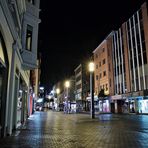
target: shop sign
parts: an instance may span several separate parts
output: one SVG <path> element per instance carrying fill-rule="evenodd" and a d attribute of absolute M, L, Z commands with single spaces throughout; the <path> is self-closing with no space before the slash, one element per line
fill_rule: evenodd
<path fill-rule="evenodd" d="M 140 92 L 133 92 L 132 95 L 132 97 L 135 97 L 140 96 Z"/>
<path fill-rule="evenodd" d="M 111 100 L 117 100 L 122 99 L 122 95 L 113 95 L 115 96 L 111 96 Z"/>

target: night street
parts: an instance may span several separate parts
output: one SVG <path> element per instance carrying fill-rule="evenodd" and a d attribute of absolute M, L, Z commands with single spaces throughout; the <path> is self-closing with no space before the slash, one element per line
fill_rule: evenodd
<path fill-rule="evenodd" d="M 3 148 L 48 148 L 106 148 L 137 148 L 148 147 L 148 115 L 121 115 L 103 114 L 97 115 L 96 119 L 91 119 L 89 114 L 64 114 L 61 112 L 46 111 L 44 112 L 37 112 L 28 119 L 27 124 L 21 131 L 17 130 L 13 136 L 4 138 L 5 139 L 0 139 L 0 147 Z"/>

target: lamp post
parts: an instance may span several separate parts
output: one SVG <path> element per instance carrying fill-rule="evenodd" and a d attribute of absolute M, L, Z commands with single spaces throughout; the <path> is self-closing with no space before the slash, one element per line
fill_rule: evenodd
<path fill-rule="evenodd" d="M 90 88 L 91 102 L 91 118 L 94 119 L 95 117 L 94 104 L 94 63 L 92 62 L 90 62 L 89 65 L 90 79 Z"/>
<path fill-rule="evenodd" d="M 57 97 L 57 111 L 59 111 L 59 101 L 60 103 L 58 96 L 60 92 L 60 89 L 58 88 L 56 89 Z"/>
<path fill-rule="evenodd" d="M 69 92 L 68 91 L 70 90 L 68 90 L 70 86 L 70 82 L 68 81 L 66 81 L 65 84 L 66 90 L 67 88 L 67 92 L 66 105 L 66 111 L 68 114 L 68 102 Z"/>

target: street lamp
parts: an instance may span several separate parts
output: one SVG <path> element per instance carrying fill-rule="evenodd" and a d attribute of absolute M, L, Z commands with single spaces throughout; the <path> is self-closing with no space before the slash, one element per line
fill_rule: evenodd
<path fill-rule="evenodd" d="M 91 118 L 94 119 L 95 117 L 95 116 L 94 112 L 95 114 L 94 109 L 94 63 L 92 62 L 90 62 L 89 65 L 90 79 L 90 88 L 91 102 Z"/>
<path fill-rule="evenodd" d="M 57 95 L 58 94 L 60 93 L 60 89 L 58 87 L 56 90 Z"/>
<path fill-rule="evenodd" d="M 67 88 L 67 92 L 66 105 L 66 111 L 68 114 L 68 98 L 69 94 L 68 90 L 70 86 L 70 81 L 66 81 L 65 84 L 66 90 Z"/>
<path fill-rule="evenodd" d="M 56 89 L 57 97 L 57 109 L 59 112 L 59 105 L 60 103 L 58 95 L 59 95 L 60 91 L 60 89 L 58 88 Z"/>

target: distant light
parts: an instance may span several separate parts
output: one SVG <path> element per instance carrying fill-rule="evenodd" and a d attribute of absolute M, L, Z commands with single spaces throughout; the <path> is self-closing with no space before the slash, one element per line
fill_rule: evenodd
<path fill-rule="evenodd" d="M 33 93 L 33 98 L 35 98 L 35 93 Z"/>
<path fill-rule="evenodd" d="M 94 72 L 94 67 L 95 67 L 93 62 L 90 62 L 89 65 L 89 70 L 90 72 Z"/>
<path fill-rule="evenodd" d="M 37 100 L 38 103 L 43 102 L 43 98 L 41 98 Z"/>
<path fill-rule="evenodd" d="M 44 90 L 44 87 L 40 87 L 40 90 Z"/>
<path fill-rule="evenodd" d="M 55 91 L 53 90 L 52 89 L 51 94 L 54 94 Z"/>
<path fill-rule="evenodd" d="M 18 91 L 21 93 L 24 91 L 20 90 Z"/>
<path fill-rule="evenodd" d="M 68 81 L 65 82 L 65 87 L 68 88 L 70 87 L 70 82 Z"/>
<path fill-rule="evenodd" d="M 49 99 L 51 99 L 53 97 L 49 95 L 48 98 Z"/>
<path fill-rule="evenodd" d="M 56 90 L 57 95 L 58 94 L 60 93 L 60 89 L 58 87 Z"/>

